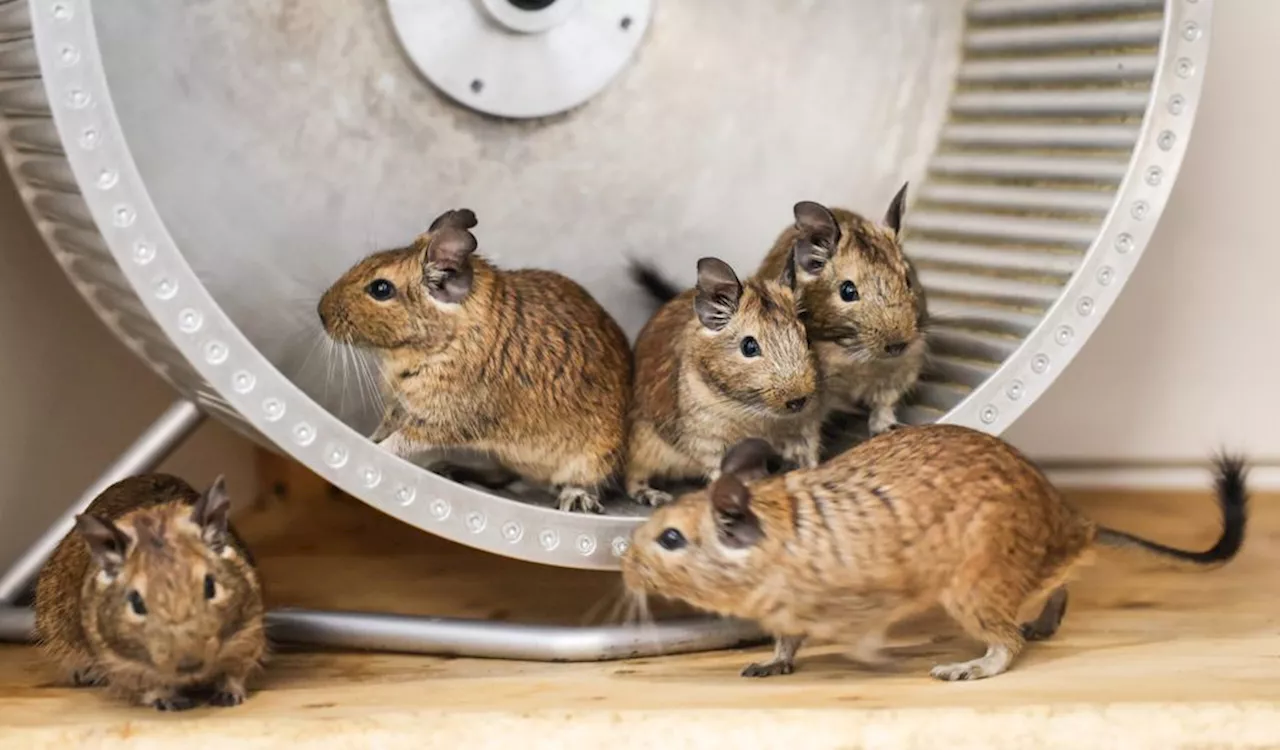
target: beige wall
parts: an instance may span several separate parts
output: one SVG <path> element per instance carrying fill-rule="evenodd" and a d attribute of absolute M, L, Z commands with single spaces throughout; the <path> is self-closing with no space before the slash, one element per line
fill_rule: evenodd
<path fill-rule="evenodd" d="M 0 478 L 0 569 L 12 561 L 147 424 L 162 412 L 174 394 L 108 332 L 77 294 L 41 242 L 18 197 L 6 171 L 0 179 Z M 226 471 L 231 491 L 243 495 L 253 490 L 252 453 L 248 443 L 220 426 L 206 424 L 164 467 L 197 483 L 207 483 L 217 472 Z"/>
<path fill-rule="evenodd" d="M 1137 271 L 1096 335 L 1048 393 L 1010 430 L 1010 437 L 1034 456 L 1107 461 L 1196 461 L 1222 442 L 1247 450 L 1270 463 L 1280 464 L 1280 264 L 1280 98 L 1276 94 L 1280 71 L 1280 3 L 1273 0 L 1221 0 L 1215 3 L 1211 53 L 1203 99 L 1184 166 L 1158 230 Z"/>

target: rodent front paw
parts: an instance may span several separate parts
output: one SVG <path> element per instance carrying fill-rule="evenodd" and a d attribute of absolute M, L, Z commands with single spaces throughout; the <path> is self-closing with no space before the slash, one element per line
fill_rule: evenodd
<path fill-rule="evenodd" d="M 149 701 L 149 705 L 160 711 L 184 711 L 196 707 L 197 703 L 195 700 L 188 696 L 180 694 L 172 694 L 161 697 L 157 697 Z"/>
<path fill-rule="evenodd" d="M 671 494 L 651 487 L 646 487 L 635 492 L 632 497 L 637 503 L 650 506 L 657 507 L 671 502 L 673 498 Z"/>
<path fill-rule="evenodd" d="M 231 707 L 240 705 L 244 702 L 246 697 L 244 691 L 240 690 L 220 689 L 211 694 L 208 701 L 210 705 L 222 707 Z"/>
<path fill-rule="evenodd" d="M 741 671 L 741 676 L 757 678 L 792 674 L 796 668 L 793 661 L 771 661 L 764 663 L 754 663 L 749 665 Z"/>
<path fill-rule="evenodd" d="M 99 686 L 106 683 L 105 678 L 99 675 L 90 669 L 79 669 L 72 672 L 70 679 L 72 686 L 78 688 Z"/>
<path fill-rule="evenodd" d="M 567 487 L 560 490 L 558 498 L 558 506 L 560 511 L 571 512 L 578 511 L 599 513 L 603 512 L 603 507 L 596 495 L 582 488 L 572 487 Z"/>

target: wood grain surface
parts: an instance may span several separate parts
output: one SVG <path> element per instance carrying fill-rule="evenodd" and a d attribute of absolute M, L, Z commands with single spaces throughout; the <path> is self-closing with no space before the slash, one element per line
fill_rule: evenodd
<path fill-rule="evenodd" d="M 802 651 L 797 674 L 763 680 L 738 678 L 739 667 L 767 653 L 765 649 L 595 664 L 544 664 L 360 653 L 277 652 L 246 705 L 168 715 L 114 703 L 100 690 L 64 688 L 31 647 L 0 646 L 0 748 L 153 746 L 274 747 L 297 740 L 311 747 L 565 747 L 581 743 L 614 747 L 750 746 L 754 747 L 1280 747 L 1280 507 L 1275 496 L 1254 496 L 1251 534 L 1239 559 L 1218 571 L 1189 570 L 1130 553 L 1104 551 L 1074 586 L 1065 623 L 1055 640 L 1030 645 L 1010 673 L 985 681 L 946 684 L 928 678 L 930 664 L 975 656 L 980 648 L 935 614 L 907 624 L 895 634 L 894 666 L 874 672 L 845 661 L 830 647 Z M 237 523 L 260 559 L 270 603 L 572 624 L 600 620 L 619 591 L 616 575 L 546 568 L 476 552 L 417 532 L 300 474 L 238 509 Z M 1216 533 L 1214 508 L 1208 494 L 1093 494 L 1074 494 L 1072 499 L 1103 522 L 1179 545 L 1206 545 Z"/>

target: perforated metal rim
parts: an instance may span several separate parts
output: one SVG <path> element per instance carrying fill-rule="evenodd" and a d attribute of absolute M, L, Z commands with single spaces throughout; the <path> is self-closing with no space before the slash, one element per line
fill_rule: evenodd
<path fill-rule="evenodd" d="M 904 411 L 908 421 L 941 420 L 1000 433 L 1042 393 L 1095 329 L 1144 251 L 1173 184 L 1190 135 L 1207 55 L 1211 0 L 1166 0 L 1162 20 L 1126 20 L 1124 14 L 1160 6 L 1147 0 L 1105 2 L 1070 0 L 972 0 L 959 83 L 976 82 L 979 87 L 954 93 L 951 119 L 911 219 L 912 243 L 937 262 L 921 274 L 931 293 L 942 290 L 940 307 L 1009 331 L 943 330 L 939 374 L 922 389 L 921 403 Z M 69 277 L 108 326 L 176 388 L 237 429 L 274 444 L 339 487 L 407 523 L 456 541 L 507 556 L 566 567 L 613 569 L 637 519 L 570 514 L 524 505 L 453 483 L 383 452 L 307 398 L 250 344 L 207 293 L 175 246 L 142 183 L 112 105 L 94 30 L 91 0 L 10 0 L 0 3 L 0 148 L 39 229 Z M 1042 264 L 1033 249 L 998 256 L 979 243 L 930 239 L 928 234 L 954 217 L 931 215 L 929 201 L 950 206 L 1072 206 L 1083 214 L 1104 215 L 1092 240 L 1054 221 L 1008 221 L 966 214 L 968 236 L 1025 238 L 1072 243 L 1084 252 L 1073 266 Z M 1152 73 L 1149 93 L 1070 91 L 1053 101 L 1029 92 L 980 90 L 982 80 L 1124 78 Z M 1087 50 L 1090 44 L 1136 44 L 1157 38 L 1156 54 L 1139 54 L 1120 74 L 1081 57 L 1073 67 L 1052 56 L 1012 66 L 1002 59 L 1019 50 Z M 1135 144 L 1127 161 L 1052 158 L 1052 143 L 1122 147 L 1130 136 Z M 1060 269 L 1050 285 L 990 273 L 990 268 L 1019 264 Z M 1035 22 L 1065 8 L 1084 13 L 1108 11 L 1119 15 L 1098 26 Z M 1074 115 L 1116 111 L 1142 114 L 1141 122 L 1075 127 Z M 1072 188 L 1079 180 L 1101 183 L 1113 197 L 1106 209 L 1098 197 Z M 1050 150 L 1049 154 L 1009 155 L 1020 144 Z M 945 144 L 976 145 L 976 153 L 946 150 Z M 1044 181 L 1066 181 L 1059 193 L 1044 189 Z M 973 174 L 995 183 L 965 183 Z M 995 113 L 1015 113 L 1013 123 Z"/>
<path fill-rule="evenodd" d="M 1123 2 L 1060 0 L 971 0 L 968 11 L 969 22 L 1007 21 L 1009 26 L 966 30 L 966 53 L 958 76 L 960 84 L 997 79 L 1009 85 L 996 91 L 957 91 L 942 139 L 960 150 L 936 152 L 919 201 L 1018 208 L 1034 213 L 1051 209 L 1088 215 L 1102 208 L 1095 194 L 1074 188 L 1073 180 L 1114 187 L 1109 207 L 1088 241 L 1072 222 L 959 212 L 947 217 L 916 205 L 910 214 L 907 250 L 919 262 L 931 254 L 953 267 L 982 246 L 942 249 L 917 237 L 945 226 L 950 233 L 994 239 L 999 258 L 985 257 L 973 265 L 977 272 L 961 284 L 946 271 L 921 271 L 922 281 L 931 292 L 956 286 L 983 302 L 1008 302 L 1004 309 L 984 309 L 974 315 L 993 324 L 986 331 L 942 328 L 935 350 L 939 360 L 931 379 L 946 385 L 924 384 L 918 406 L 909 408 L 905 421 L 958 423 L 1000 434 L 1035 401 L 1074 357 L 1113 304 L 1147 246 L 1176 179 L 1193 126 L 1207 60 L 1212 0 L 1127 0 Z M 1088 56 L 1090 43 L 1137 45 L 1150 38 L 1159 39 L 1155 57 L 1148 62 L 1143 55 Z M 1075 85 L 1053 105 L 1037 90 L 1018 90 L 1017 83 L 1056 80 Z M 1043 17 L 1066 10 L 1080 14 L 1113 12 L 1093 26 L 1083 22 L 1036 25 Z M 1095 84 L 1139 77 L 1151 70 L 1150 88 L 1143 96 Z M 1027 186 L 955 185 L 957 174 L 1023 180 Z M 1125 163 L 1088 156 L 1089 150 L 1134 144 Z M 1003 245 L 1010 240 L 1044 248 L 1034 264 L 1018 269 L 1026 255 Z M 1028 270 L 1048 280 L 1012 281 L 991 275 L 991 270 Z M 966 304 L 942 301 L 930 309 L 964 317 Z M 1107 122 L 1124 112 L 1143 112 L 1140 126 Z M 1045 306 L 1029 331 L 1019 306 Z M 1163 8 L 1161 21 L 1130 20 L 1130 13 Z M 1000 145 L 1013 153 L 966 152 L 976 144 L 979 149 Z M 1084 251 L 1072 264 L 1061 251 L 1074 246 Z M 1044 48 L 1068 54 L 1019 55 Z M 991 371 L 981 365 L 995 357 L 1001 363 Z M 1043 152 L 1025 156 L 1016 150 L 1031 147 Z"/>

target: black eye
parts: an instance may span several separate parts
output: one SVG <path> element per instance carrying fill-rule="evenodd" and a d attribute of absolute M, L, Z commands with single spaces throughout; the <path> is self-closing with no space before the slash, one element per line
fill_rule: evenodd
<path fill-rule="evenodd" d="M 659 546 L 669 551 L 677 550 L 686 546 L 687 541 L 681 532 L 674 528 L 666 528 L 659 536 L 657 540 Z"/>
<path fill-rule="evenodd" d="M 210 600 L 214 598 L 216 594 L 216 585 L 215 580 L 212 574 L 207 574 L 204 579 L 204 595 L 206 599 Z"/>
<path fill-rule="evenodd" d="M 906 279 L 906 289 L 909 291 L 913 289 L 913 284 L 909 275 Z"/>
<path fill-rule="evenodd" d="M 760 356 L 760 347 L 757 341 L 752 337 L 748 336 L 743 338 L 740 344 L 740 351 L 744 356 L 750 358 Z"/>
<path fill-rule="evenodd" d="M 376 279 L 366 287 L 367 293 L 376 300 L 381 301 L 385 301 L 390 299 L 396 295 L 396 287 L 390 282 L 384 279 Z"/>
<path fill-rule="evenodd" d="M 141 595 L 135 590 L 130 590 L 127 595 L 127 600 L 133 612 L 139 616 L 145 616 L 147 613 L 147 609 Z"/>
<path fill-rule="evenodd" d="M 846 280 L 841 283 L 839 289 L 839 293 L 842 300 L 846 302 L 853 302 L 859 300 L 859 294 L 855 285 L 852 281 Z"/>

